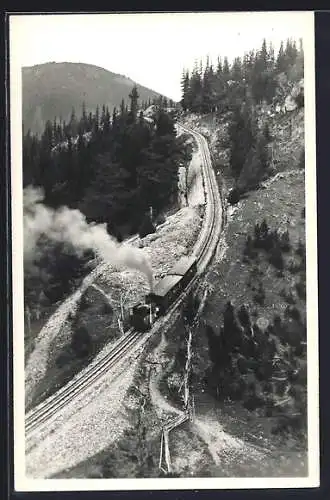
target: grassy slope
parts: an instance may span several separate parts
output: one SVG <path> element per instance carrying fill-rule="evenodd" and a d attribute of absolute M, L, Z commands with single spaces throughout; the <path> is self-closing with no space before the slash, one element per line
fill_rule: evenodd
<path fill-rule="evenodd" d="M 225 254 L 221 263 L 214 265 L 210 274 L 209 279 L 215 290 L 213 295 L 215 303 L 214 307 L 210 307 L 207 315 L 214 316 L 215 322 L 219 323 L 220 318 L 219 314 L 229 297 L 237 307 L 245 303 L 253 305 L 258 315 L 262 315 L 271 320 L 274 314 L 282 314 L 287 304 L 280 292 L 285 287 L 292 287 L 293 276 L 285 265 L 284 276 L 278 276 L 277 270 L 268 262 L 264 252 L 260 252 L 257 259 L 249 262 L 242 262 L 245 241 L 248 234 L 253 235 L 255 223 L 261 223 L 265 217 L 271 229 L 278 228 L 284 230 L 288 229 L 291 243 L 293 248 L 288 254 L 283 256 L 287 264 L 294 254 L 293 250 L 297 245 L 299 240 L 305 240 L 305 221 L 301 214 L 304 207 L 304 175 L 302 171 L 290 176 L 285 176 L 275 181 L 267 188 L 252 192 L 233 209 L 225 233 Z M 253 279 L 255 267 L 258 267 L 261 274 L 258 278 L 263 284 L 266 294 L 265 303 L 262 307 L 254 301 Z M 302 313 L 304 312 L 304 302 L 297 297 L 297 305 Z"/>

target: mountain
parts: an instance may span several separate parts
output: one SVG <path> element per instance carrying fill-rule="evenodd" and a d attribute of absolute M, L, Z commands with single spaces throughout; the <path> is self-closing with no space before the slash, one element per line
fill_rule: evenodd
<path fill-rule="evenodd" d="M 87 112 L 95 110 L 97 105 L 101 106 L 104 104 L 108 106 L 111 113 L 114 106 L 118 108 L 123 98 L 128 103 L 129 95 L 135 82 L 127 77 L 90 64 L 62 62 L 62 63 L 49 62 L 48 63 L 22 68 L 23 106 L 23 122 L 25 132 L 29 129 L 35 133 L 41 133 L 47 120 L 52 120 L 56 117 L 67 121 L 71 114 L 72 107 L 75 107 L 76 115 L 80 116 L 83 102 L 85 102 Z M 137 84 L 140 98 L 140 102 L 144 100 L 152 99 L 159 96 L 157 92 Z"/>

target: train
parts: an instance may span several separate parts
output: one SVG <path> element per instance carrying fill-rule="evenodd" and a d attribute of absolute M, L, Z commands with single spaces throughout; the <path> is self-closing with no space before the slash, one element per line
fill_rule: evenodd
<path fill-rule="evenodd" d="M 182 257 L 166 274 L 161 280 L 157 282 L 153 290 L 145 296 L 145 301 L 134 305 L 130 311 L 130 323 L 132 327 L 138 331 L 143 332 L 149 330 L 154 322 L 167 311 L 195 276 L 197 272 L 197 256 Z"/>

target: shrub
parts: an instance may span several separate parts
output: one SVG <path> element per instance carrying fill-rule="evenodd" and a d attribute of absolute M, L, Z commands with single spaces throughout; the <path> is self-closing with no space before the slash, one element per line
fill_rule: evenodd
<path fill-rule="evenodd" d="M 293 274 L 295 274 L 302 270 L 303 270 L 302 266 L 302 262 L 301 258 L 300 260 L 296 258 L 292 257 L 294 258 L 291 258 L 288 264 L 288 270 Z"/>
<path fill-rule="evenodd" d="M 66 365 L 71 361 L 72 357 L 68 351 L 63 351 L 56 357 L 55 362 L 55 363 L 58 368 L 62 368 Z"/>
<path fill-rule="evenodd" d="M 285 231 L 285 232 L 281 234 L 280 239 L 280 247 L 283 252 L 289 252 L 291 248 L 289 234 L 288 230 Z"/>
<path fill-rule="evenodd" d="M 266 220 L 267 219 L 264 219 L 261 224 L 260 229 L 260 236 L 261 240 L 266 240 L 269 232 L 269 228 L 267 223 Z"/>
<path fill-rule="evenodd" d="M 240 191 L 236 188 L 232 188 L 234 189 L 231 189 L 228 195 L 228 196 L 227 200 L 229 204 L 233 205 L 238 203 L 240 199 Z"/>
<path fill-rule="evenodd" d="M 304 106 L 304 92 L 305 91 L 301 90 L 298 95 L 294 97 L 294 100 L 296 104 L 298 109 L 303 108 Z"/>
<path fill-rule="evenodd" d="M 285 288 L 283 288 L 280 293 L 280 294 L 285 300 L 288 304 L 295 304 L 296 302 L 294 295 L 292 291 L 293 290 L 288 290 Z"/>
<path fill-rule="evenodd" d="M 246 239 L 245 244 L 244 250 L 243 252 L 245 256 L 252 259 L 256 257 L 257 254 L 254 248 L 252 237 L 249 234 Z"/>
<path fill-rule="evenodd" d="M 260 241 L 261 229 L 260 231 L 260 226 L 257 222 L 254 227 L 254 239 L 255 245 L 258 249 L 258 246 Z"/>
<path fill-rule="evenodd" d="M 75 353 L 77 357 L 82 358 L 88 356 L 90 353 L 92 345 L 92 341 L 90 337 L 89 333 L 86 327 L 81 326 L 73 330 L 71 342 L 71 347 Z"/>
<path fill-rule="evenodd" d="M 299 322 L 301 322 L 301 316 L 300 312 L 296 306 L 287 306 L 285 313 L 288 317 L 290 317 L 295 320 Z"/>
<path fill-rule="evenodd" d="M 248 364 L 246 359 L 244 356 L 240 355 L 237 361 L 237 367 L 240 373 L 242 374 L 246 374 L 248 371 Z"/>
<path fill-rule="evenodd" d="M 281 249 L 279 245 L 276 244 L 270 251 L 269 262 L 277 269 L 282 271 L 284 268 L 284 262 Z"/>
<path fill-rule="evenodd" d="M 251 326 L 251 322 L 249 312 L 247 306 L 244 304 L 243 304 L 238 311 L 238 318 L 240 322 L 243 327 L 249 327 Z"/>
<path fill-rule="evenodd" d="M 266 295 L 263 286 L 262 282 L 259 282 L 259 286 L 257 290 L 257 292 L 254 296 L 254 300 L 260 305 L 262 305 L 264 304 Z"/>

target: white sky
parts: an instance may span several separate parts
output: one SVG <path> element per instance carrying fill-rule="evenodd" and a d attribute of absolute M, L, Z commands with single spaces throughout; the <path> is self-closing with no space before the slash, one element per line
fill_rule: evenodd
<path fill-rule="evenodd" d="M 218 56 L 232 58 L 254 48 L 259 48 L 264 37 L 278 48 L 280 41 L 289 38 L 305 38 L 313 12 L 272 12 L 250 13 L 187 13 L 149 14 L 105 14 L 55 15 L 54 14 L 10 16 L 10 57 L 15 57 L 21 66 L 29 66 L 50 61 L 63 62 L 80 62 L 93 64 L 129 77 L 137 82 L 176 100 L 181 98 L 180 83 L 183 67 L 192 68 L 195 60 L 208 55 L 215 63 Z"/>

